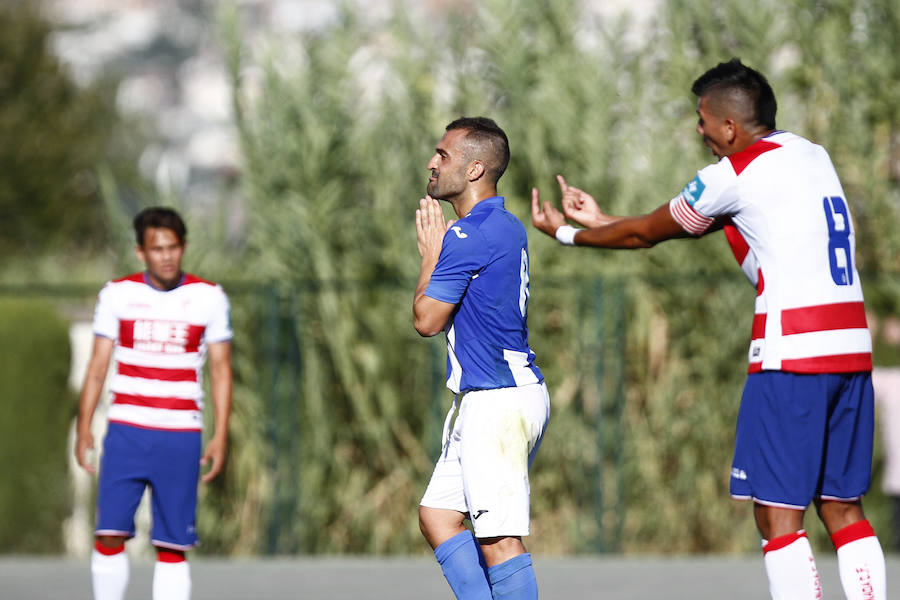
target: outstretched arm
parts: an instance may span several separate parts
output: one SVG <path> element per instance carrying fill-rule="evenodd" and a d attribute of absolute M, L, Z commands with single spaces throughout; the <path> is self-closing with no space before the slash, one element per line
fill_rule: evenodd
<path fill-rule="evenodd" d="M 575 235 L 575 245 L 581 245 L 608 248 L 626 249 L 649 248 L 660 242 L 673 238 L 688 237 L 682 226 L 672 218 L 667 202 L 650 213 L 644 215 L 629 217 L 623 217 L 607 225 L 583 230 Z"/>
<path fill-rule="evenodd" d="M 443 213 L 437 200 L 427 195 L 420 202 L 420 207 L 416 212 L 416 224 L 418 249 L 421 256 L 420 274 L 414 296 L 413 306 L 414 326 L 417 332 L 424 337 L 431 337 L 443 330 L 452 315 L 455 305 L 424 295 L 439 258 L 444 235 L 453 222 L 445 223 Z"/>
<path fill-rule="evenodd" d="M 662 241 L 674 238 L 688 236 L 680 224 L 675 221 L 670 212 L 668 203 L 662 205 L 652 212 L 644 215 L 628 217 L 618 217 L 607 215 L 601 211 L 592 197 L 584 192 L 567 184 L 561 175 L 558 179 L 563 195 L 563 203 L 567 215 L 583 224 L 588 224 L 589 228 L 574 232 L 573 244 L 578 245 L 624 249 L 649 248 Z M 551 237 L 556 237 L 560 227 L 566 225 L 566 217 L 549 202 L 540 203 L 538 189 L 532 188 L 532 218 L 534 226 Z"/>

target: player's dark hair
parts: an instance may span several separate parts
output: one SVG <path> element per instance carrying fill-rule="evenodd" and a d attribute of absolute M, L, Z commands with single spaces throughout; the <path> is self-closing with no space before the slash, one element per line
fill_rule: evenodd
<path fill-rule="evenodd" d="M 777 105 L 774 93 L 766 78 L 759 72 L 745 65 L 736 57 L 729 61 L 720 63 L 703 74 L 694 82 L 691 89 L 693 93 L 699 97 L 714 92 L 732 90 L 738 90 L 744 93 L 752 106 L 756 123 L 770 129 L 775 129 L 775 120 Z"/>
<path fill-rule="evenodd" d="M 509 163 L 510 153 L 507 135 L 492 119 L 484 117 L 462 117 L 453 121 L 446 127 L 446 131 L 457 129 L 467 130 L 466 137 L 474 141 L 481 146 L 490 150 L 493 155 L 490 164 L 486 164 L 486 169 L 495 184 L 504 173 Z"/>
<path fill-rule="evenodd" d="M 145 231 L 149 228 L 164 228 L 172 230 L 176 235 L 182 245 L 186 242 L 187 229 L 182 219 L 177 212 L 169 208 L 161 207 L 153 207 L 142 210 L 134 219 L 133 222 L 136 239 L 138 246 L 143 246 Z"/>

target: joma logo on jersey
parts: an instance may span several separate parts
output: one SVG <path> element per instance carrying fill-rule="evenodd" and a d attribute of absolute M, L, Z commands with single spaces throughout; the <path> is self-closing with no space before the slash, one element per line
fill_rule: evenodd
<path fill-rule="evenodd" d="M 702 194 L 705 189 L 705 185 L 698 175 L 686 185 L 682 192 L 682 197 L 687 201 L 689 205 L 693 206 L 697 200 L 699 200 Z"/>
<path fill-rule="evenodd" d="M 189 323 L 154 320 L 135 320 L 133 330 L 134 349 L 154 352 L 183 353 L 188 342 L 189 328 Z"/>
<path fill-rule="evenodd" d="M 467 238 L 468 236 L 466 233 L 462 232 L 461 228 L 458 226 L 454 226 L 451 228 L 457 236 L 458 238 L 463 239 Z"/>

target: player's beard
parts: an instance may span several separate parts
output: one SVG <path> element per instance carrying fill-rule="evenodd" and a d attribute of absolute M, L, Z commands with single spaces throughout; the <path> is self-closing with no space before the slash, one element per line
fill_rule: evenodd
<path fill-rule="evenodd" d="M 443 175 L 437 174 L 433 174 L 434 180 L 429 180 L 427 187 L 427 193 L 433 198 L 440 200 L 448 200 L 453 197 L 460 195 L 465 189 L 465 182 L 463 177 L 454 177 L 452 173 L 444 173 Z"/>

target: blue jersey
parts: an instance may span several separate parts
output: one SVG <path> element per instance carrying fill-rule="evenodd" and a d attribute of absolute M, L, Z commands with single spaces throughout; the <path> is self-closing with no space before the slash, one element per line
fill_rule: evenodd
<path fill-rule="evenodd" d="M 527 307 L 529 296 L 529 263 L 525 228 L 515 216 L 505 209 L 503 196 L 484 199 L 476 204 L 468 215 L 456 222 L 444 235 L 440 257 L 425 293 L 428 297 L 458 305 L 447 330 L 448 355 L 447 368 L 447 387 L 456 393 L 467 390 L 513 387 L 543 382 L 543 376 L 534 361 L 535 357 L 528 344 Z"/>

